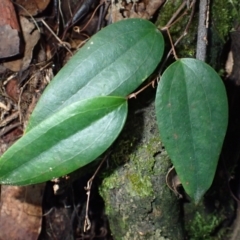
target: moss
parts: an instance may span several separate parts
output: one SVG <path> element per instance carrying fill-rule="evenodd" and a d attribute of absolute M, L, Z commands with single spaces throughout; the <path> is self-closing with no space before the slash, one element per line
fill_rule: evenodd
<path fill-rule="evenodd" d="M 220 69 L 221 67 L 219 61 L 223 46 L 229 38 L 229 32 L 237 26 L 240 22 L 240 2 L 237 0 L 228 1 L 224 0 L 212 0 L 209 13 L 210 15 L 209 23 L 208 52 L 208 57 L 207 61 L 216 69 Z M 180 42 L 176 47 L 176 52 L 179 57 L 195 57 L 196 50 L 196 46 L 198 22 L 198 13 L 196 12 L 193 18 L 189 28 L 188 33 Z M 160 29 L 165 26 L 182 3 L 182 0 L 168 0 L 161 9 L 156 24 Z M 186 15 L 178 19 L 178 21 L 171 26 L 169 30 L 174 43 L 182 34 L 185 28 L 189 19 L 190 13 L 190 9 Z M 178 15 L 180 16 L 187 9 L 185 9 Z M 166 41 L 168 37 L 166 33 Z M 167 41 L 169 46 L 170 47 L 169 41 Z"/>
<path fill-rule="evenodd" d="M 133 142 L 131 140 L 127 141 L 123 140 L 120 144 L 121 148 L 120 151 L 116 151 L 112 156 L 112 164 L 114 165 L 124 163 L 124 167 L 118 165 L 119 169 L 112 171 L 111 167 L 107 172 L 106 170 L 102 176 L 103 179 L 102 186 L 100 189 L 100 193 L 104 196 L 106 191 L 115 189 L 119 189 L 124 183 L 125 189 L 129 195 L 133 197 L 139 196 L 140 197 L 145 197 L 152 196 L 153 194 L 151 179 L 149 175 L 154 163 L 154 159 L 148 160 L 150 159 L 144 159 L 139 157 L 139 154 L 135 155 L 136 154 L 129 154 L 129 152 L 127 156 L 125 149 L 129 149 L 129 142 Z M 115 214 L 112 210 L 110 202 L 106 202 L 106 213 L 109 215 Z M 151 147 L 143 146 L 141 150 L 142 153 L 147 149 Z M 125 229 L 124 222 L 125 221 L 119 222 L 124 225 L 121 228 Z M 104 201 L 109 201 L 106 197 Z M 142 154 L 145 156 L 147 154 Z M 145 163 L 143 166 L 143 162 Z"/>
<path fill-rule="evenodd" d="M 222 219 L 220 219 L 218 215 L 213 214 L 209 214 L 206 216 L 201 215 L 199 212 L 196 212 L 194 219 L 188 223 L 188 224 L 186 227 L 189 236 L 191 240 L 199 240 L 203 239 L 208 240 L 218 240 L 222 239 L 220 232 L 218 236 L 213 237 L 213 235 L 216 230 L 220 225 L 222 221 Z"/>
<path fill-rule="evenodd" d="M 238 0 L 227 1 L 225 0 L 214 0 L 212 5 L 211 6 L 212 24 L 213 30 L 215 30 L 218 36 L 222 41 L 222 42 L 226 42 L 227 39 L 228 41 L 228 35 L 230 31 L 234 28 L 234 26 L 238 21 L 238 24 L 240 19 L 239 10 L 240 4 Z"/>
<path fill-rule="evenodd" d="M 105 172 L 103 176 L 102 174 L 103 179 L 103 183 L 104 187 L 108 189 L 112 189 L 120 186 L 124 182 L 128 179 L 129 183 L 128 190 L 130 195 L 134 196 L 138 195 L 141 197 L 153 196 L 153 192 L 151 180 L 151 175 L 153 171 L 155 160 L 153 156 L 159 148 L 159 138 L 152 138 L 148 143 L 138 147 L 138 154 L 131 154 L 127 156 L 124 149 L 129 149 L 129 142 L 133 142 L 135 140 L 124 141 L 120 143 L 120 152 L 115 152 L 112 156 L 112 160 L 114 164 L 119 164 L 126 161 L 131 159 L 131 162 L 125 164 L 125 169 L 129 169 L 121 176 L 115 171 L 108 176 L 109 172 Z"/>
<path fill-rule="evenodd" d="M 212 186 L 207 193 L 202 201 L 197 206 L 193 203 L 189 202 L 184 204 L 184 218 L 187 234 L 189 239 L 194 240 L 199 240 L 203 239 L 210 240 L 220 240 L 227 239 L 227 236 L 231 233 L 229 228 L 227 227 L 231 218 L 234 214 L 234 201 L 231 196 L 226 193 L 228 187 L 228 183 L 224 183 L 219 179 L 223 176 L 216 174 L 214 182 Z"/>
<path fill-rule="evenodd" d="M 111 223 L 111 229 L 116 239 L 146 239 L 153 240 L 157 239 L 168 240 L 167 236 L 172 236 L 173 232 L 170 232 L 166 223 L 172 226 L 172 217 L 177 215 L 171 193 L 169 196 L 169 190 L 165 184 L 165 175 L 169 165 L 169 159 L 164 149 L 162 149 L 159 138 L 153 137 L 146 142 L 138 144 L 137 151 L 129 155 L 129 162 L 120 167 L 104 178 L 100 191 L 105 200 L 106 211 Z M 142 225 L 138 223 L 142 221 L 143 216 L 147 219 L 155 218 L 154 225 L 148 224 L 144 221 Z M 154 155 L 161 149 L 163 158 L 159 157 L 157 164 Z M 117 201 L 121 202 L 124 206 L 116 204 L 114 208 L 113 203 Z M 111 190 L 114 194 L 108 194 Z M 114 229 L 116 225 L 118 229 Z M 162 183 L 158 181 L 161 179 Z M 126 210 L 130 208 L 132 210 Z M 159 228 L 160 226 L 164 229 Z M 164 176 L 163 178 L 159 176 Z M 169 208 L 172 210 L 167 210 Z"/>
<path fill-rule="evenodd" d="M 106 213 L 108 215 L 110 226 L 114 239 L 139 239 L 150 240 L 170 238 L 171 239 L 182 239 L 182 231 L 177 218 L 177 199 L 171 195 L 170 190 L 166 188 L 165 180 L 165 176 L 170 165 L 169 159 L 160 141 L 158 129 L 156 122 L 154 102 L 139 109 L 137 105 L 137 112 L 133 109 L 130 113 L 128 120 L 121 135 L 114 145 L 112 153 L 108 162 L 108 168 L 103 171 L 102 178 L 102 183 L 99 190 L 101 195 L 105 201 Z M 172 222 L 173 214 L 177 220 L 174 228 L 172 228 Z M 143 98 L 142 102 L 146 103 L 146 98 Z M 173 213 L 169 209 L 176 209 Z M 167 203 L 162 199 L 168 199 Z M 141 103 L 141 100 L 135 103 Z"/>
<path fill-rule="evenodd" d="M 214 69 L 218 71 L 220 75 L 225 72 L 224 67 L 225 63 L 222 59 L 223 50 L 225 45 L 229 39 L 229 32 L 233 30 L 240 22 L 240 18 L 239 11 L 240 4 L 238 0 L 227 1 L 225 0 L 213 0 L 210 9 L 210 21 L 209 30 L 208 53 L 208 57 L 207 61 Z"/>
<path fill-rule="evenodd" d="M 155 137 L 148 139 L 148 142 L 138 146 L 138 150 L 137 154 L 131 154 L 130 158 L 131 160 L 131 164 L 129 165 L 129 169 L 126 174 L 126 178 L 130 181 L 129 188 L 129 194 L 135 196 L 135 195 L 139 195 L 140 197 L 144 197 L 153 196 L 154 192 L 153 189 L 151 176 L 154 174 L 153 168 L 154 170 L 155 160 L 154 155 L 158 150 L 161 144 L 160 143 L 160 139 Z"/>
<path fill-rule="evenodd" d="M 196 40 L 197 26 L 198 17 L 196 14 L 192 20 L 186 36 L 182 39 L 176 47 L 176 52 L 179 58 L 180 57 L 194 57 L 195 55 Z M 165 3 L 164 7 L 160 10 L 156 25 L 161 29 L 162 28 L 166 25 L 183 2 L 184 1 L 178 0 L 170 0 Z M 179 15 L 177 18 L 178 20 L 171 26 L 169 30 L 173 41 L 174 42 L 183 34 L 190 17 L 190 9 L 185 8 Z M 181 17 L 184 11 L 187 11 L 187 14 Z M 166 35 L 166 39 L 168 39 L 167 34 Z"/>
<path fill-rule="evenodd" d="M 131 190 L 130 193 L 136 193 L 141 197 L 148 196 L 153 194 L 152 185 L 149 177 L 147 176 L 141 176 L 140 174 L 136 174 L 132 173 L 134 174 L 128 174 L 127 177 L 130 180 L 132 188 L 132 192 Z"/>
<path fill-rule="evenodd" d="M 172 16 L 180 6 L 182 4 L 182 0 L 168 0 L 161 9 L 160 12 L 157 22 L 157 24 L 159 27 L 160 28 L 165 27 L 167 23 L 168 23 Z"/>

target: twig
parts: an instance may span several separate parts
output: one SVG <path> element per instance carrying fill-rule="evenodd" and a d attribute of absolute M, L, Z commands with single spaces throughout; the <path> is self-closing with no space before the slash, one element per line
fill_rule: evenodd
<path fill-rule="evenodd" d="M 168 28 L 175 23 L 175 22 L 178 21 L 179 17 L 178 17 L 181 12 L 185 7 L 187 3 L 185 2 L 187 1 L 184 1 L 174 14 L 173 14 L 171 18 L 166 25 L 165 28 Z M 181 14 L 180 19 L 182 16 Z M 178 19 L 176 20 L 176 17 Z"/>
<path fill-rule="evenodd" d="M 4 127 L 9 123 L 15 119 L 19 117 L 19 111 L 17 111 L 13 113 L 6 118 L 4 120 L 0 121 L 0 127 Z M 2 133 L 4 134 L 7 132 Z"/>
<path fill-rule="evenodd" d="M 70 49 L 67 45 L 69 44 L 67 43 L 62 41 L 53 31 L 42 18 L 41 21 L 45 26 L 57 40 L 61 46 L 65 47 L 68 52 L 72 55 L 73 55 L 73 54 Z"/>
<path fill-rule="evenodd" d="M 144 86 L 139 90 L 136 92 L 134 92 L 127 96 L 127 99 L 136 98 L 138 94 L 142 92 L 144 90 L 151 85 L 154 86 L 154 81 L 155 83 L 156 78 Z"/>
<path fill-rule="evenodd" d="M 22 125 L 21 124 L 19 121 L 18 123 L 12 124 L 4 128 L 0 131 L 0 137 L 1 137 L 7 133 L 11 130 Z"/>
<path fill-rule="evenodd" d="M 187 24 L 185 28 L 185 29 L 180 37 L 175 41 L 174 46 L 175 47 L 176 47 L 178 43 L 182 40 L 182 38 L 186 36 L 188 32 L 189 28 L 193 18 L 195 10 L 196 0 L 193 0 L 190 6 L 191 10 L 192 8 L 188 23 Z M 160 75 L 162 71 L 164 66 L 165 66 L 165 64 L 172 53 L 173 52 L 173 48 L 171 48 L 166 57 L 161 65 L 160 69 L 159 70 L 159 75 Z M 185 14 L 184 12 L 183 14 Z M 166 30 L 165 28 L 164 30 Z"/>
<path fill-rule="evenodd" d="M 85 30 L 95 15 L 98 9 L 102 6 L 104 6 L 102 5 L 106 2 L 103 2 L 99 4 L 95 9 L 90 18 L 83 28 L 82 27 L 81 31 Z"/>
<path fill-rule="evenodd" d="M 85 232 L 91 229 L 91 222 L 88 215 L 89 209 L 90 194 L 91 192 L 92 183 L 94 179 L 99 171 L 101 167 L 108 157 L 110 153 L 109 151 L 104 157 L 96 170 L 93 175 L 89 180 L 87 183 L 87 187 L 85 187 L 86 192 L 87 196 L 86 211 L 84 225 L 84 232 Z"/>
<path fill-rule="evenodd" d="M 64 17 L 61 6 L 61 0 L 58 0 L 58 10 L 61 16 L 63 25 L 65 25 L 65 21 Z"/>
<path fill-rule="evenodd" d="M 199 2 L 199 14 L 198 33 L 197 43 L 196 54 L 196 59 L 198 59 L 204 61 L 206 60 L 207 42 L 208 21 L 209 11 L 209 6 L 210 0 L 202 0 L 200 1 Z"/>
<path fill-rule="evenodd" d="M 39 71 L 33 74 L 25 83 L 20 89 L 19 97 L 18 99 L 18 103 L 19 119 L 19 120 L 22 125 L 23 118 L 21 109 L 22 95 L 25 88 L 33 78 L 37 76 L 38 72 L 39 72 L 40 72 L 46 68 L 51 64 L 52 64 L 52 62 L 48 62 L 48 63 L 39 69 Z"/>
<path fill-rule="evenodd" d="M 170 41 L 171 47 L 175 60 L 179 60 L 178 59 L 175 49 L 171 36 L 171 35 L 168 28 L 166 30 Z"/>
<path fill-rule="evenodd" d="M 54 210 L 56 210 L 56 208 L 55 207 L 50 208 L 50 210 L 47 211 L 47 212 L 41 215 L 39 215 L 39 217 L 44 217 L 48 215 Z M 38 216 L 38 215 L 37 216 Z"/>
<path fill-rule="evenodd" d="M 41 32 L 39 27 L 36 21 L 33 17 L 29 12 L 29 11 L 19 4 L 15 2 L 12 3 L 16 5 L 17 5 L 17 6 L 27 13 L 34 23 L 39 32 Z"/>

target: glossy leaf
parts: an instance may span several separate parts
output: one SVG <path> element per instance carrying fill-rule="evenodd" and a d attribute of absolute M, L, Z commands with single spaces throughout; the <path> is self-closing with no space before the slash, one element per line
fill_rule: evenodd
<path fill-rule="evenodd" d="M 80 49 L 59 72 L 51 82 L 43 94 L 31 116 L 26 131 L 28 131 L 55 112 L 64 107 L 76 101 L 97 96 L 113 95 L 114 96 L 126 96 L 136 89 L 155 69 L 159 62 L 162 56 L 164 48 L 164 42 L 162 34 L 151 22 L 141 19 L 128 19 L 110 25 L 105 28 L 92 37 L 85 46 Z"/>
<path fill-rule="evenodd" d="M 127 114 L 127 102 L 125 98 L 119 97 L 109 97 L 97 97 L 76 102 L 64 108 L 40 123 L 39 125 L 28 132 L 12 146 L 8 150 L 0 159 L 0 182 L 3 184 L 9 184 L 20 185 L 33 184 L 46 181 L 69 173 L 89 163 L 94 160 L 108 148 L 116 138 L 124 125 Z"/>
<path fill-rule="evenodd" d="M 228 111 L 227 99 L 225 89 L 221 79 L 215 71 L 209 66 L 203 62 L 195 59 L 181 59 L 172 64 L 164 73 L 161 79 L 157 90 L 156 105 L 157 120 L 161 138 L 172 161 L 178 175 L 185 190 L 191 198 L 198 202 L 211 185 L 214 177 L 218 161 L 227 127 Z"/>

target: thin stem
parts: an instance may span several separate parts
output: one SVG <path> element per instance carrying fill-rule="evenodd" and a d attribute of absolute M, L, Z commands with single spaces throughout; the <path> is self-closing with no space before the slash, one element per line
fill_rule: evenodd
<path fill-rule="evenodd" d="M 178 43 L 182 40 L 182 38 L 186 36 L 187 34 L 192 21 L 195 11 L 196 0 L 193 0 L 190 6 L 191 10 L 192 8 L 189 20 L 185 28 L 185 29 L 180 37 L 175 41 L 174 46 L 175 47 L 176 47 Z M 159 70 L 159 75 L 160 75 L 162 71 L 164 66 L 165 66 L 165 64 L 172 53 L 173 52 L 173 48 L 171 48 L 166 57 L 161 65 L 160 69 Z M 185 14 L 184 12 L 183 14 Z"/>
<path fill-rule="evenodd" d="M 175 49 L 172 39 L 170 34 L 169 29 L 167 29 L 167 33 L 170 41 L 171 47 L 175 60 L 179 60 L 178 59 Z"/>
<path fill-rule="evenodd" d="M 156 79 L 153 80 L 140 89 L 139 91 L 132 93 L 126 97 L 128 98 L 126 99 L 136 98 L 138 94 L 142 92 L 144 90 L 151 85 L 153 86 L 153 84 Z"/>
<path fill-rule="evenodd" d="M 90 221 L 88 213 L 89 213 L 89 208 L 90 196 L 92 184 L 93 181 L 100 169 L 103 164 L 109 156 L 110 152 L 108 152 L 104 157 L 100 163 L 98 167 L 91 178 L 89 180 L 87 183 L 87 187 L 85 187 L 86 192 L 87 196 L 86 211 L 84 225 L 84 232 L 85 232 L 91 229 L 91 221 Z"/>
<path fill-rule="evenodd" d="M 72 55 L 73 55 L 73 54 L 69 48 L 67 47 L 67 43 L 62 41 L 53 31 L 42 18 L 41 21 L 45 26 L 51 33 L 58 41 L 59 42 L 61 46 L 65 47 L 68 52 Z"/>
<path fill-rule="evenodd" d="M 182 10 L 184 9 L 186 5 L 186 1 L 184 1 L 173 15 L 166 25 L 165 27 L 168 28 L 173 24 L 174 24 L 176 18 L 178 19 L 180 18 L 177 18 Z"/>

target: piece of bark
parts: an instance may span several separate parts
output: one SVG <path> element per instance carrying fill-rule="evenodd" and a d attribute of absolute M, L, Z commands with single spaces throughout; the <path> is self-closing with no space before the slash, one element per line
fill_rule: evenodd
<path fill-rule="evenodd" d="M 14 56 L 20 53 L 20 39 L 19 34 L 20 30 L 15 11 L 12 3 L 11 0 L 1 0 L 0 3 L 0 43 L 1 41 L 0 48 L 0 58 L 5 58 Z"/>

